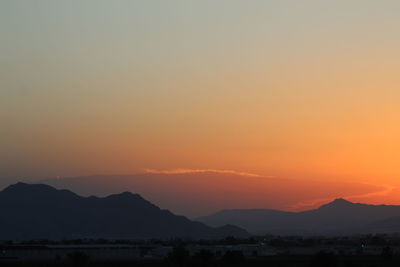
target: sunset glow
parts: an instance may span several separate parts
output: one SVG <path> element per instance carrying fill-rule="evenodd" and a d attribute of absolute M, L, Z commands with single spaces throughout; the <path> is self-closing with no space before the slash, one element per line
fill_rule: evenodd
<path fill-rule="evenodd" d="M 87 1 L 43 1 L 1 1 L 0 6 L 0 69 L 0 185 L 4 186 L 17 180 L 36 181 L 49 178 L 83 176 L 96 174 L 113 175 L 143 174 L 158 177 L 147 184 L 139 184 L 143 194 L 158 203 L 166 203 L 170 209 L 191 216 L 203 215 L 221 208 L 280 208 L 288 210 L 305 210 L 340 196 L 356 202 L 383 204 L 400 204 L 400 34 L 400 1 L 254 1 L 246 5 L 246 1 L 119 1 L 97 1 L 95 6 Z M 204 205 L 191 211 L 174 194 Z M 281 201 L 274 200 L 274 191 L 282 197 Z M 160 194 L 152 199 L 152 190 Z M 168 182 L 163 183 L 163 176 L 168 176 Z"/>

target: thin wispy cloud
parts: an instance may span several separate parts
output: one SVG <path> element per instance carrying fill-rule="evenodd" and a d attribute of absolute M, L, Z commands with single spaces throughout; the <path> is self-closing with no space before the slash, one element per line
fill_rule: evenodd
<path fill-rule="evenodd" d="M 252 177 L 266 177 L 271 178 L 274 176 L 263 176 L 258 174 L 246 172 L 237 171 L 233 170 L 210 169 L 176 169 L 166 170 L 148 169 L 143 170 L 147 173 L 160 174 L 181 174 L 202 173 L 209 173 L 228 174 Z"/>

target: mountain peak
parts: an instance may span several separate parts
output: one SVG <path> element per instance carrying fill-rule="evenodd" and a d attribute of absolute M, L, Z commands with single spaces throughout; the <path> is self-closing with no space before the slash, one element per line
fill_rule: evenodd
<path fill-rule="evenodd" d="M 29 184 L 21 182 L 16 182 L 18 183 L 12 184 L 10 185 L 3 190 L 5 192 L 9 192 L 22 191 L 36 189 L 42 189 L 47 190 L 51 189 L 56 190 L 50 186 L 43 184 Z"/>
<path fill-rule="evenodd" d="M 351 202 L 343 198 L 337 198 L 332 201 L 326 204 L 321 206 L 320 208 L 329 208 L 344 207 L 348 207 L 353 205 L 354 203 Z"/>
<path fill-rule="evenodd" d="M 33 198 L 37 200 L 47 198 L 45 197 L 60 198 L 79 198 L 79 196 L 72 192 L 68 190 L 60 190 L 48 185 L 44 184 L 31 184 L 20 182 L 15 183 L 17 184 L 13 184 L 7 187 L 2 191 L 0 192 L 2 195 L 20 199 L 31 199 Z"/>
<path fill-rule="evenodd" d="M 118 199 L 129 199 L 144 200 L 139 194 L 135 194 L 127 191 L 121 193 L 109 195 L 107 198 Z"/>
<path fill-rule="evenodd" d="M 351 204 L 353 203 L 343 198 L 337 198 L 330 203 L 334 204 L 332 203 L 337 204 Z"/>
<path fill-rule="evenodd" d="M 24 187 L 29 186 L 29 184 L 22 182 L 17 182 L 17 183 L 9 185 L 7 188 L 13 188 Z"/>

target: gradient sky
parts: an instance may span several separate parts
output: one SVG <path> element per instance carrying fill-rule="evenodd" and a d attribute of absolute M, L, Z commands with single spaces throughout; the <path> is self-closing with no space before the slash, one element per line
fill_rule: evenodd
<path fill-rule="evenodd" d="M 200 169 L 232 170 L 269 176 L 305 180 L 359 182 L 380 186 L 396 187 L 400 185 L 400 30 L 400 1 L 233 1 L 54 1 L 2 0 L 0 6 L 0 176 L 2 183 L 59 176 L 136 173 L 145 170 Z M 400 203 L 400 197 L 395 194 L 379 200 L 388 203 Z"/>

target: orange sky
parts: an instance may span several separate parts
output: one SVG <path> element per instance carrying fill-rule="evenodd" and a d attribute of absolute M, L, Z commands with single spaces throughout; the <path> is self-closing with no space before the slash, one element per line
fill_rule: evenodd
<path fill-rule="evenodd" d="M 82 3 L 78 1 L 42 1 L 38 3 L 19 1 L 0 2 L 0 32 L 2 36 L 0 73 L 0 178 L 3 184 L 22 179 L 31 181 L 46 177 L 117 173 L 122 174 L 138 173 L 146 169 L 170 170 L 177 169 L 203 169 L 232 170 L 286 179 L 365 183 L 394 189 L 386 194 L 362 197 L 367 202 L 400 203 L 398 191 L 400 170 L 398 162 L 400 155 L 400 83 L 399 16 L 395 12 L 400 6 L 397 1 L 336 1 L 332 3 L 317 1 L 258 1 L 250 3 L 239 1 L 203 1 L 196 3 L 181 1 L 122 2 L 96 1 Z"/>

